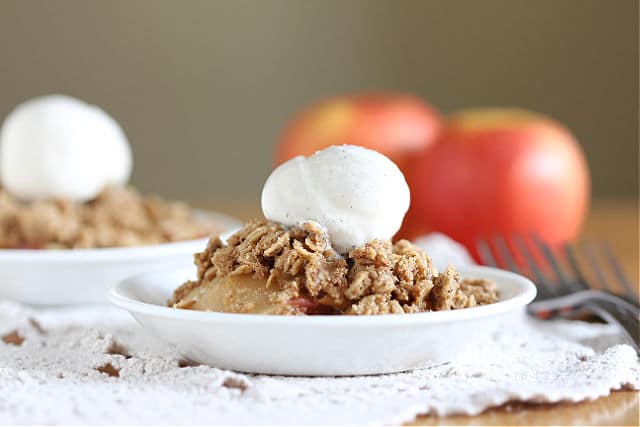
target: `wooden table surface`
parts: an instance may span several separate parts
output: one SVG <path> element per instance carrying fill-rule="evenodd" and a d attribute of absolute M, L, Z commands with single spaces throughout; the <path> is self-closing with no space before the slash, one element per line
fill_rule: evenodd
<path fill-rule="evenodd" d="M 536 405 L 515 403 L 489 410 L 477 416 L 457 416 L 442 418 L 428 415 L 419 417 L 413 424 L 426 425 L 603 425 L 639 425 L 639 407 L 640 393 L 633 391 L 617 391 L 608 396 L 594 401 L 579 403 L 566 403 L 550 405 Z M 596 242 L 605 241 L 609 243 L 618 257 L 632 283 L 638 286 L 639 266 L 639 220 L 638 201 L 599 201 L 594 202 L 584 228 L 581 240 L 585 242 Z M 260 210 L 257 203 L 239 202 L 214 202 L 208 201 L 195 205 L 231 214 L 244 220 L 260 216 Z"/>

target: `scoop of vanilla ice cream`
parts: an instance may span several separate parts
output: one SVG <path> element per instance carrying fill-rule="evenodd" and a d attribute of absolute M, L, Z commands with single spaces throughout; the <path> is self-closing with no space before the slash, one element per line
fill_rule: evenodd
<path fill-rule="evenodd" d="M 356 146 L 332 146 L 307 157 L 299 156 L 284 163 L 274 170 L 265 183 L 262 194 L 262 211 L 267 219 L 291 226 L 310 219 L 326 227 L 333 246 L 339 253 L 346 253 L 355 248 L 374 239 L 390 239 L 399 229 L 410 202 L 409 188 L 402 173 L 394 163 L 383 155 L 375 151 Z"/>
<path fill-rule="evenodd" d="M 71 97 L 60 95 L 48 95 L 29 100 L 17 106 L 6 118 L 0 131 L 0 179 L 2 186 L 17 197 L 28 200 L 64 197 L 79 201 L 91 200 L 108 184 L 120 185 L 126 184 L 130 177 L 132 166 L 132 154 L 127 138 L 118 123 L 100 108 Z"/>

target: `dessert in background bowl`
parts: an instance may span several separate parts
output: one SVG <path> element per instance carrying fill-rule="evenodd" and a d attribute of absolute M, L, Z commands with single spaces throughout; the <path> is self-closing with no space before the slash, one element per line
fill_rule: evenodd
<path fill-rule="evenodd" d="M 70 97 L 59 95 L 49 95 L 26 101 L 7 116 L 0 132 L 0 296 L 36 304 L 60 304 L 82 302 L 103 302 L 109 286 L 127 276 L 154 266 L 186 262 L 209 235 L 216 234 L 236 225 L 236 221 L 221 214 L 199 212 L 180 202 L 167 201 L 155 196 L 143 196 L 127 184 L 132 170 L 131 150 L 127 139 L 119 124 L 101 109 Z"/>
<path fill-rule="evenodd" d="M 166 201 L 157 197 L 144 197 L 127 185 L 132 169 L 132 156 L 128 141 L 121 127 L 103 110 L 70 97 L 59 95 L 49 95 L 25 101 L 5 118 L 0 135 L 0 247 L 18 249 L 69 249 L 148 245 L 200 238 L 222 230 L 219 224 L 210 218 L 196 215 L 186 204 Z"/>
<path fill-rule="evenodd" d="M 438 273 L 425 251 L 402 239 L 394 244 L 390 240 L 399 229 L 409 205 L 409 190 L 402 174 L 395 164 L 379 152 L 355 146 L 333 146 L 308 157 L 298 156 L 275 169 L 265 184 L 262 196 L 262 209 L 267 220 L 253 220 L 223 242 L 219 237 L 212 238 L 204 251 L 196 255 L 197 278 L 184 284 L 176 290 L 169 304 L 176 308 L 237 313 L 301 315 L 308 314 L 399 314 L 467 308 L 496 302 L 498 297 L 496 283 L 480 278 L 461 280 L 453 265 Z"/>

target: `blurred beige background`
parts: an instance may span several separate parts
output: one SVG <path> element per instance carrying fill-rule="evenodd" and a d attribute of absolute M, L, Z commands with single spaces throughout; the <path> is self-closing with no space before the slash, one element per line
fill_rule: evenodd
<path fill-rule="evenodd" d="M 146 191 L 190 199 L 256 199 L 270 167 L 272 146 L 287 116 L 307 103 L 328 94 L 365 89 L 393 89 L 419 93 L 446 113 L 470 106 L 519 106 L 547 113 L 568 125 L 583 144 L 591 166 L 596 198 L 638 198 L 638 4 L 636 0 L 486 1 L 58 1 L 0 0 L 0 116 L 4 117 L 18 102 L 36 95 L 55 92 L 73 95 L 103 107 L 122 123 L 132 143 L 135 157 L 134 183 Z"/>

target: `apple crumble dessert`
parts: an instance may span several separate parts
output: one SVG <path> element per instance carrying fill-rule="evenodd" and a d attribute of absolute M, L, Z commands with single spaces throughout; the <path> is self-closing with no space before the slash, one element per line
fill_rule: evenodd
<path fill-rule="evenodd" d="M 133 188 L 110 186 L 101 191 L 96 198 L 85 202 L 74 201 L 63 197 L 27 202 L 19 200 L 4 190 L 0 188 L 0 248 L 50 249 L 101 248 L 107 247 L 135 246 L 170 242 L 204 237 L 222 231 L 220 225 L 209 219 L 198 218 L 186 204 L 179 202 L 166 201 L 155 196 L 143 197 Z"/>
<path fill-rule="evenodd" d="M 176 308 L 241 313 L 284 314 L 349 314 L 360 315 L 410 313 L 466 308 L 496 302 L 498 297 L 495 283 L 485 279 L 461 280 L 452 266 L 438 274 L 426 253 L 404 239 L 393 244 L 387 240 L 374 240 L 353 250 L 345 257 L 333 249 L 326 230 L 311 220 L 287 229 L 279 224 L 264 220 L 252 220 L 242 229 L 231 236 L 226 245 L 217 237 L 212 238 L 204 252 L 196 254 L 197 280 L 186 282 L 175 291 L 169 305 Z"/>
<path fill-rule="evenodd" d="M 405 239 L 392 244 L 391 239 L 398 230 L 409 205 L 409 190 L 403 175 L 394 163 L 380 153 L 360 147 L 348 146 L 334 146 L 318 152 L 309 157 L 298 157 L 282 164 L 271 173 L 263 188 L 261 204 L 265 219 L 251 221 L 224 242 L 218 237 L 212 238 L 203 252 L 196 254 L 197 279 L 185 283 L 176 290 L 168 305 L 176 308 L 209 311 L 289 315 L 334 314 L 366 315 L 411 313 L 457 309 L 496 302 L 498 298 L 496 284 L 487 280 L 462 280 L 452 265 L 443 272 L 437 272 L 426 253 Z"/>

